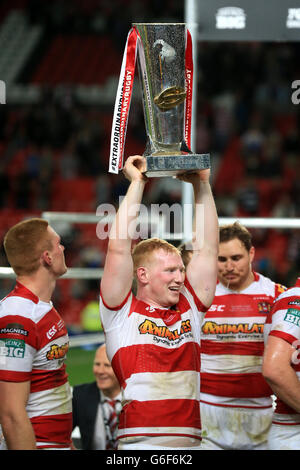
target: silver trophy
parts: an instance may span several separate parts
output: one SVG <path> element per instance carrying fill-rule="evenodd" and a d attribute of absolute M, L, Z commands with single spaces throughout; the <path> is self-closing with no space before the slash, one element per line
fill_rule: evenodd
<path fill-rule="evenodd" d="M 210 168 L 210 154 L 194 154 L 188 146 L 185 137 L 186 103 L 187 96 L 186 87 L 186 36 L 187 32 L 185 23 L 161 24 L 138 23 L 133 25 L 136 29 L 139 35 L 138 60 L 139 76 L 143 94 L 143 102 L 147 139 L 144 155 L 146 157 L 147 165 L 146 176 L 151 177 L 174 176 L 181 173 Z"/>

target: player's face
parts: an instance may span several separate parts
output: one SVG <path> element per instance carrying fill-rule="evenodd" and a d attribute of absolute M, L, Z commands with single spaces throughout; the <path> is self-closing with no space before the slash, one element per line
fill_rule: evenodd
<path fill-rule="evenodd" d="M 51 268 L 54 274 L 58 277 L 64 275 L 67 270 L 66 263 L 65 265 L 64 247 L 61 243 L 61 239 L 59 235 L 48 225 L 48 231 L 50 239 L 52 246 L 51 250 L 48 251 L 51 257 L 52 263 Z"/>
<path fill-rule="evenodd" d="M 184 282 L 185 276 L 185 268 L 181 256 L 175 253 L 170 253 L 160 249 L 153 253 L 151 262 L 148 268 L 149 283 L 153 304 L 157 304 L 157 306 L 165 307 L 169 307 L 176 304 L 179 300 L 180 290 Z"/>
<path fill-rule="evenodd" d="M 252 263 L 254 255 L 254 248 L 252 247 L 249 252 L 247 250 L 239 239 L 234 239 L 227 242 L 219 243 L 218 264 L 218 278 L 221 283 L 230 289 L 239 291 L 244 289 L 253 281 L 252 267 Z"/>
<path fill-rule="evenodd" d="M 104 394 L 113 398 L 120 390 L 118 381 L 115 375 L 111 365 L 107 357 L 105 347 L 100 347 L 96 352 L 93 365 L 93 372 L 96 379 L 97 385 L 99 389 L 103 391 Z"/>

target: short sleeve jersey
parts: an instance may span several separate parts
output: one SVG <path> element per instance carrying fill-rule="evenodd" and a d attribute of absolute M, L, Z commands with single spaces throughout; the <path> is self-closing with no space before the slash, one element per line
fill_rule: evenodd
<path fill-rule="evenodd" d="M 262 375 L 262 362 L 264 347 L 264 325 L 274 299 L 286 288 L 255 272 L 254 280 L 247 288 L 240 292 L 236 292 L 227 288 L 221 283 L 217 284 L 215 297 L 203 320 L 201 332 L 201 401 L 209 404 L 228 407 L 267 408 L 272 406 L 272 392 Z"/>
<path fill-rule="evenodd" d="M 274 336 L 280 338 L 295 347 L 295 351 L 292 358 L 292 366 L 299 380 L 300 380 L 300 356 L 299 352 L 300 344 L 300 278 L 298 278 L 295 287 L 289 289 L 278 297 L 274 303 L 271 311 L 267 319 L 265 331 L 265 342 L 267 342 L 268 336 Z M 276 407 L 273 419 L 273 423 L 277 424 L 288 425 L 300 424 L 300 414 L 291 408 L 280 399 L 277 398 L 276 403 Z"/>
<path fill-rule="evenodd" d="M 0 380 L 10 382 L 21 382 L 30 381 L 30 392 L 26 410 L 33 427 L 38 448 L 69 447 L 71 442 L 72 422 L 72 408 L 71 391 L 66 372 L 65 360 L 69 345 L 68 334 L 63 320 L 51 303 L 43 302 L 24 286 L 17 281 L 15 289 L 5 298 L 0 303 Z"/>
<path fill-rule="evenodd" d="M 200 439 L 200 415 L 199 406 L 200 374 L 200 335 L 201 317 L 206 310 L 186 279 L 175 310 L 163 310 L 155 308 L 136 298 L 131 291 L 120 307 L 108 308 L 101 295 L 100 306 L 100 313 L 106 339 L 107 353 L 122 389 L 123 399 L 123 407 L 120 418 L 118 436 L 119 437 L 173 435 L 190 437 Z"/>

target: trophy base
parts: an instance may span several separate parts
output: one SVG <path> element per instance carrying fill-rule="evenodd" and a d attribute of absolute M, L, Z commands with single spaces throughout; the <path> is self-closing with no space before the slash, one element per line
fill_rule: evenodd
<path fill-rule="evenodd" d="M 178 155 L 145 156 L 147 164 L 147 168 L 144 174 L 148 177 L 172 177 L 183 173 L 196 171 L 210 168 L 210 154 L 194 154 L 190 153 L 192 154 Z"/>

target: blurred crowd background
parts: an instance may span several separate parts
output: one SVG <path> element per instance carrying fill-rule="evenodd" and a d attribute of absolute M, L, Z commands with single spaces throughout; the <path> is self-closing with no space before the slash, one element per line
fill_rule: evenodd
<path fill-rule="evenodd" d="M 9 226 L 28 216 L 39 215 L 44 211 L 58 211 L 94 213 L 101 203 L 118 204 L 119 197 L 126 193 L 127 184 L 123 176 L 109 175 L 108 168 L 110 137 L 114 102 L 126 37 L 133 22 L 184 22 L 184 2 L 180 0 L 159 1 L 119 0 L 54 0 L 50 2 L 35 0 L 2 0 L 0 8 L 0 79 L 5 81 L 7 94 L 6 105 L 0 105 L 0 230 L 1 241 Z M 292 82 L 300 78 L 300 43 L 266 43 L 198 43 L 197 72 L 197 121 L 195 152 L 211 154 L 213 186 L 219 217 L 300 217 L 300 212 L 300 106 L 292 103 Z M 254 269 L 290 287 L 300 271 L 300 230 L 251 229 L 256 250 Z M 84 324 L 84 312 L 89 309 L 88 318 L 98 317 L 98 300 L 99 281 L 63 279 L 58 282 L 54 301 L 71 330 L 90 330 L 92 322 Z M 107 242 L 97 239 L 95 225 L 59 223 L 56 228 L 62 236 L 68 267 L 103 267 Z M 137 90 L 131 106 L 125 150 L 126 155 L 144 153 L 146 139 L 142 103 Z M 172 203 L 181 201 L 182 190 L 180 181 L 155 179 L 149 182 L 145 203 Z M 0 279 L 0 293 L 3 298 L 14 281 L 10 279 Z M 2 247 L 0 265 L 8 266 Z"/>

